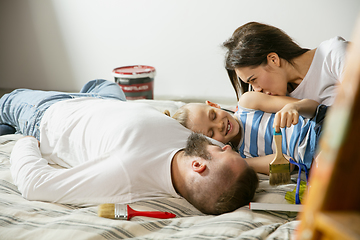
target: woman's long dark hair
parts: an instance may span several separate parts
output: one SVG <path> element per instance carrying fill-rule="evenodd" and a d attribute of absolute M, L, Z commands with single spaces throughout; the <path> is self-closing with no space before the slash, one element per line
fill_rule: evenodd
<path fill-rule="evenodd" d="M 248 91 L 249 84 L 245 83 L 239 79 L 235 72 L 235 68 L 246 67 L 256 67 L 262 64 L 267 64 L 267 54 L 274 52 L 281 58 L 291 63 L 293 59 L 308 51 L 309 49 L 302 48 L 296 43 L 284 32 L 276 27 L 256 22 L 250 22 L 236 29 L 230 39 L 224 42 L 223 46 L 228 49 L 225 58 L 225 67 L 238 98 L 239 98 L 242 93 Z"/>

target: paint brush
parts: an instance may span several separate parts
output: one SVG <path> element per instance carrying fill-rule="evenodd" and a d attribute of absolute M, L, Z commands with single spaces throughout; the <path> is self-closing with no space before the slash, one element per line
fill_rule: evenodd
<path fill-rule="evenodd" d="M 282 137 L 281 130 L 279 133 L 274 130 L 274 138 L 276 149 L 276 154 L 274 159 L 269 165 L 269 181 L 270 185 L 278 185 L 285 184 L 290 182 L 290 163 L 284 156 L 282 152 Z"/>
<path fill-rule="evenodd" d="M 118 204 L 113 204 L 107 203 L 109 204 L 102 204 L 98 206 L 98 216 L 101 217 L 113 219 L 128 220 L 135 216 L 142 216 L 155 218 L 159 218 L 163 219 L 172 218 L 176 217 L 176 215 L 172 213 L 167 212 L 155 211 L 137 211 L 133 209 L 128 205 Z"/>

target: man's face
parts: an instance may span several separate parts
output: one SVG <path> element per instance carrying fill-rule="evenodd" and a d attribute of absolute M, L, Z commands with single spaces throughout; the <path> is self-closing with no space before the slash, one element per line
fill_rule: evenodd
<path fill-rule="evenodd" d="M 207 151 L 209 152 L 211 156 L 211 161 L 210 159 L 209 164 L 211 164 L 213 168 L 217 168 L 220 171 L 230 171 L 234 174 L 229 174 L 229 176 L 231 175 L 237 178 L 248 166 L 247 162 L 240 156 L 238 152 L 233 151 L 229 145 L 224 145 L 226 146 L 222 147 L 215 145 L 208 145 L 207 147 Z"/>
<path fill-rule="evenodd" d="M 247 162 L 241 157 L 239 153 L 235 152 L 228 144 L 223 147 L 213 144 L 207 139 L 202 135 L 197 133 L 193 133 L 188 137 L 187 145 L 185 151 L 186 155 L 191 156 L 195 156 L 199 157 L 203 159 L 207 162 L 206 165 L 208 165 L 210 170 L 214 172 L 214 176 L 225 174 L 229 177 L 233 176 L 233 177 L 237 178 L 248 166 Z"/>

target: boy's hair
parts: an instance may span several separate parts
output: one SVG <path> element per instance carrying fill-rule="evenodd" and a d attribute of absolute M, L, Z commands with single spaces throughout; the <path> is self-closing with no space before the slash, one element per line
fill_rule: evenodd
<path fill-rule="evenodd" d="M 246 67 L 256 67 L 262 64 L 267 64 L 267 55 L 272 52 L 275 52 L 281 58 L 291 63 L 293 59 L 308 51 L 309 49 L 302 48 L 296 43 L 283 31 L 276 27 L 256 22 L 250 22 L 237 28 L 229 39 L 222 44 L 227 50 L 225 58 L 225 68 L 227 69 L 229 77 L 236 92 L 238 98 L 244 92 L 248 91 L 248 85 L 239 80 L 235 72 L 235 68 Z"/>
<path fill-rule="evenodd" d="M 188 127 L 188 123 L 189 113 L 188 104 L 186 104 L 182 106 L 174 113 L 175 114 L 171 117 L 176 120 L 182 125 L 187 128 L 190 128 Z"/>
<path fill-rule="evenodd" d="M 223 173 L 213 176 L 212 182 L 215 184 L 206 184 L 206 186 L 194 182 L 191 187 L 187 186 L 188 196 L 187 200 L 203 213 L 217 215 L 235 210 L 249 203 L 253 198 L 259 181 L 256 173 L 253 168 L 248 166 L 244 170 L 230 187 L 224 191 L 224 186 L 228 185 L 228 183 L 232 176 L 228 176 L 232 173 L 231 169 L 223 170 Z M 185 149 L 185 154 L 188 156 L 196 156 L 211 160 L 211 156 L 206 147 L 212 143 L 202 135 L 197 133 L 192 133 L 188 139 L 187 145 Z M 214 196 L 219 196 L 213 201 Z"/>

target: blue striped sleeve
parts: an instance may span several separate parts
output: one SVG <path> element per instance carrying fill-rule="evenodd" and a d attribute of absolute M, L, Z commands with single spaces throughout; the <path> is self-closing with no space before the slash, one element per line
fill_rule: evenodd
<path fill-rule="evenodd" d="M 264 139 L 264 144 L 265 144 L 264 148 L 265 150 L 265 155 L 268 155 L 273 153 L 272 147 L 273 137 L 273 125 L 275 113 L 273 113 L 270 118 L 266 127 Z"/>
<path fill-rule="evenodd" d="M 239 117 L 239 119 L 242 123 L 244 127 L 243 128 L 243 137 L 244 135 L 243 141 L 239 149 L 239 152 L 242 158 L 246 158 L 245 153 L 244 155 L 245 141 L 246 141 L 245 138 L 246 125 L 247 115 L 248 112 L 244 111 L 239 114 L 237 114 Z"/>
<path fill-rule="evenodd" d="M 256 111 L 253 118 L 250 136 L 250 147 L 249 149 L 251 156 L 256 157 L 258 157 L 258 138 L 259 126 L 264 112 L 260 111 Z"/>
<path fill-rule="evenodd" d="M 295 152 L 296 146 L 296 144 L 298 144 L 302 141 L 299 141 L 300 133 L 302 129 L 304 120 L 302 117 L 299 117 L 299 121 L 298 124 L 294 125 L 293 126 L 293 131 L 291 137 L 290 135 L 289 149 L 290 155 L 293 159 L 297 159 L 299 157 L 297 152 Z"/>

